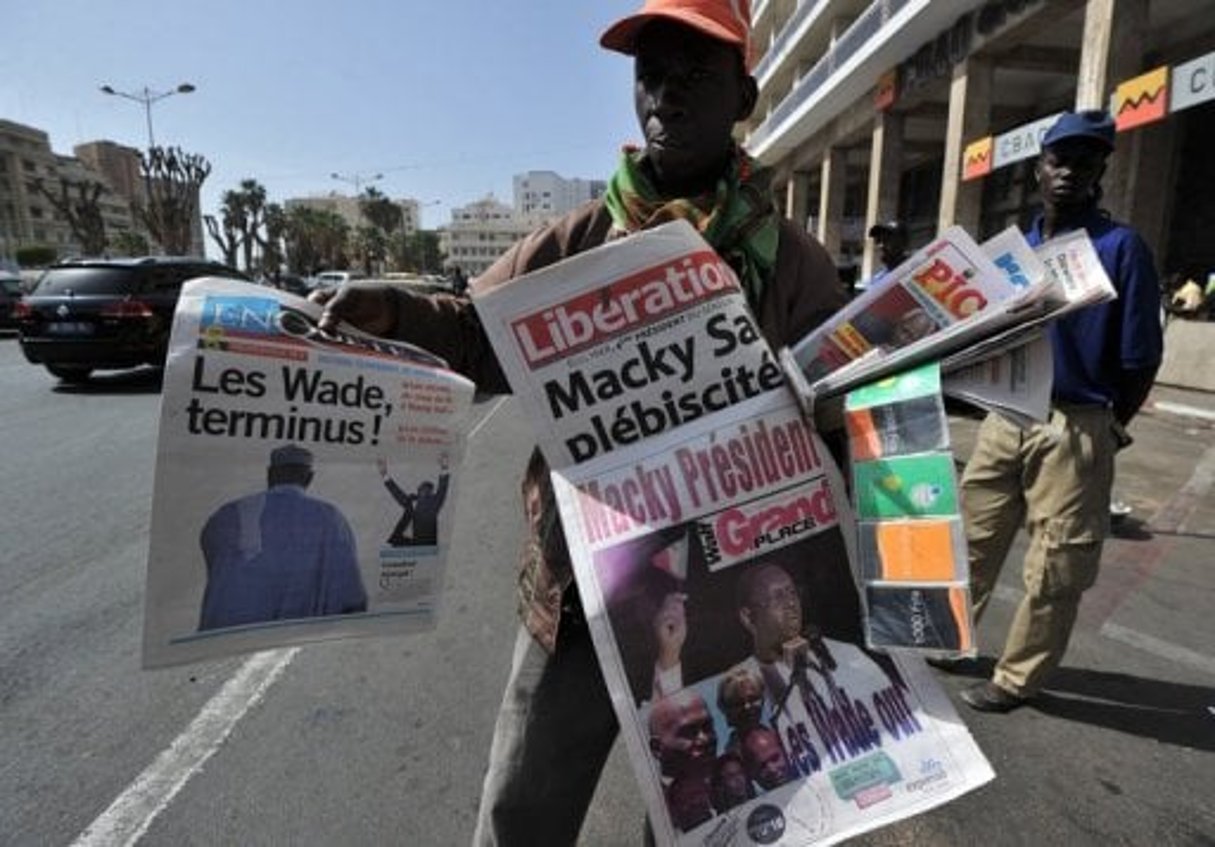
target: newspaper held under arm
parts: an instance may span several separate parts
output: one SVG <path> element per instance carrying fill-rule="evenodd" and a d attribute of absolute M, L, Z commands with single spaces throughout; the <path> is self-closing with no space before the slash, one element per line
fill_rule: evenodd
<path fill-rule="evenodd" d="M 942 361 L 946 391 L 984 408 L 1007 412 L 1016 420 L 1042 420 L 1045 416 L 1043 389 L 1051 383 L 1052 367 L 1046 342 L 1019 353 L 1011 352 L 1041 337 L 1041 325 L 1070 312 L 1117 296 L 1084 229 L 1071 232 L 1031 249 L 1017 229 L 1011 227 L 979 247 L 956 226 L 915 254 L 819 329 L 793 347 L 792 356 L 805 373 L 799 402 L 818 405 L 851 389 L 929 361 Z M 911 298 L 924 303 L 934 298 L 977 307 L 963 316 L 939 307 L 933 314 L 945 317 L 932 332 L 902 347 L 879 344 L 883 332 L 889 335 L 890 304 Z M 1006 359 L 982 380 L 974 372 L 957 381 L 952 374 L 998 355 Z M 847 357 L 838 338 L 856 339 L 856 327 L 880 327 L 853 345 L 858 355 Z M 957 285 L 944 295 L 924 282 L 949 276 Z M 1024 379 L 1006 380 L 1002 377 L 1024 370 Z"/>

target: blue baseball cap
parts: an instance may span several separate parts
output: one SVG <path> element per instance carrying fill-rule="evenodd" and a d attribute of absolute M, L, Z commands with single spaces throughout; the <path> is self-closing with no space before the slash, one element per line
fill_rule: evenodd
<path fill-rule="evenodd" d="M 1115 144 L 1115 122 L 1106 110 L 1083 110 L 1076 112 L 1064 112 L 1042 138 L 1041 146 L 1045 148 L 1067 139 L 1076 138 L 1085 138 L 1096 142 L 1102 146 L 1107 153 L 1113 151 Z"/>

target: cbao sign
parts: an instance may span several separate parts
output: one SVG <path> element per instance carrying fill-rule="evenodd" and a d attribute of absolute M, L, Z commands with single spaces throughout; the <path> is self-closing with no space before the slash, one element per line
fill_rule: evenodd
<path fill-rule="evenodd" d="M 1207 54 L 1173 68 L 1170 107 L 1171 112 L 1182 110 L 1215 99 L 1215 51 Z"/>
<path fill-rule="evenodd" d="M 1041 139 L 1062 113 L 1058 112 L 1022 125 L 995 137 L 992 158 L 992 169 L 997 169 L 1020 160 L 1035 157 L 1041 152 Z"/>

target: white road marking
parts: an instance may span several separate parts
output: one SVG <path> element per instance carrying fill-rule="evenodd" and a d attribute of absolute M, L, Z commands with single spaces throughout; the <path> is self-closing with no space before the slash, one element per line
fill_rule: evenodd
<path fill-rule="evenodd" d="M 218 749 L 244 715 L 258 703 L 298 653 L 299 647 L 258 653 L 251 657 L 204 707 L 183 733 L 95 820 L 75 840 L 72 847 L 109 847 L 135 844 L 157 816 Z"/>
<path fill-rule="evenodd" d="M 1173 662 L 1185 665 L 1215 677 L 1215 658 L 1211 657 L 1190 649 L 1122 626 L 1108 621 L 1101 628 L 1100 633 L 1104 636 Z"/>
<path fill-rule="evenodd" d="M 1205 420 L 1215 421 L 1215 411 L 1194 406 L 1166 401 L 1157 401 L 1153 403 L 1154 408 L 1162 411 L 1185 416 L 1199 418 Z"/>
<path fill-rule="evenodd" d="M 298 647 L 259 652 L 246 661 L 201 710 L 188 727 L 73 842 L 72 847 L 109 847 L 134 845 L 179 792 L 221 746 L 239 721 L 258 704 L 300 651 Z M 470 442 L 509 398 L 503 395 L 468 434 Z"/>
<path fill-rule="evenodd" d="M 1111 622 L 1106 622 L 1098 632 L 1102 636 L 1128 645 L 1178 664 L 1184 665 L 1208 674 L 1215 677 L 1215 659 L 1193 650 Z M 1004 585 L 997 585 L 993 592 L 993 599 L 1014 605 L 1020 602 L 1024 592 Z"/>
<path fill-rule="evenodd" d="M 468 440 L 471 441 L 493 416 L 506 402 L 509 398 L 509 395 L 505 395 L 498 398 L 494 405 L 478 423 L 473 427 L 468 436 Z"/>

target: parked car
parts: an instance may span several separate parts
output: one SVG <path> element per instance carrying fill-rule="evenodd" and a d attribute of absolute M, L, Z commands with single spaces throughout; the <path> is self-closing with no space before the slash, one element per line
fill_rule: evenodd
<path fill-rule="evenodd" d="M 21 299 L 23 291 L 21 277 L 17 273 L 0 270 L 0 328 L 11 329 L 17 325 L 13 314 L 17 304 Z"/>
<path fill-rule="evenodd" d="M 51 266 L 16 309 L 20 345 L 28 361 L 44 365 L 49 372 L 67 382 L 84 382 L 94 370 L 130 368 L 145 364 L 164 365 L 173 313 L 185 281 L 205 275 L 244 280 L 248 277 L 222 264 L 197 258 L 173 257 L 152 257 L 132 259 L 95 259 L 64 262 Z"/>
<path fill-rule="evenodd" d="M 278 287 L 282 290 L 301 296 L 307 296 L 313 288 L 310 281 L 301 276 L 289 274 L 284 274 L 278 278 Z"/>
<path fill-rule="evenodd" d="M 319 289 L 332 288 L 340 287 L 343 284 L 350 281 L 364 278 L 364 274 L 356 271 L 322 271 L 313 278 L 315 287 Z"/>

